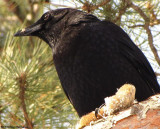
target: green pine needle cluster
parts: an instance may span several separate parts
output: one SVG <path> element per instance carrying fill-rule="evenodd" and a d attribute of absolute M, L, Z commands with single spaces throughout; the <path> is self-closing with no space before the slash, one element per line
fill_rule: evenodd
<path fill-rule="evenodd" d="M 43 128 L 43 129 L 48 128 L 72 128 L 72 125 L 74 125 L 77 119 L 72 107 L 70 105 L 61 89 L 59 80 L 57 76 L 55 68 L 53 62 L 51 50 L 46 43 L 39 39 L 34 39 L 34 48 L 29 47 L 31 44 L 31 39 L 27 37 L 21 38 L 14 37 L 12 33 L 8 33 L 1 56 L 0 65 L 0 122 L 1 126 L 22 126 L 27 127 L 27 118 L 33 125 L 33 127 L 38 129 Z"/>

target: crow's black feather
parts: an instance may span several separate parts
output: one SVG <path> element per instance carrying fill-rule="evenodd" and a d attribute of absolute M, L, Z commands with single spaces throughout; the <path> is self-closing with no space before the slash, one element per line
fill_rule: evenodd
<path fill-rule="evenodd" d="M 90 14 L 85 13 L 81 11 L 74 9 L 64 8 L 66 9 L 59 9 L 50 11 L 46 13 L 35 23 L 31 26 L 22 31 L 17 32 L 14 36 L 37 36 L 47 42 L 52 49 L 53 53 L 53 57 L 57 72 L 63 88 L 66 94 L 80 116 L 92 111 L 103 103 L 106 96 L 110 96 L 114 94 L 119 87 L 126 83 L 130 83 L 136 86 L 136 100 L 141 101 L 156 93 L 160 93 L 160 88 L 155 75 L 149 63 L 144 55 L 136 45 L 132 41 L 126 33 L 118 26 L 108 21 L 101 21 L 96 17 Z"/>

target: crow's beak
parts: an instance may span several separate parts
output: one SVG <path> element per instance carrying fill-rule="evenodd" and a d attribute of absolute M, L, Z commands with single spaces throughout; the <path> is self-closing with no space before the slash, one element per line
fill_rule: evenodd
<path fill-rule="evenodd" d="M 26 28 L 21 30 L 14 34 L 14 36 L 34 36 L 35 32 L 39 31 L 42 27 L 42 24 L 40 24 L 34 23 L 34 24 Z"/>

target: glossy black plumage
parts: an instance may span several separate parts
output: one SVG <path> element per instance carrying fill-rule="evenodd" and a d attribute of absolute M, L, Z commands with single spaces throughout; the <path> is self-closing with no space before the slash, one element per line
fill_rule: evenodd
<path fill-rule="evenodd" d="M 23 30 L 16 33 L 15 36 L 37 36 L 39 37 L 49 44 L 53 51 L 53 57 L 57 72 L 63 88 L 66 94 L 80 116 L 90 112 L 101 105 L 104 101 L 104 97 L 113 95 L 120 86 L 126 83 L 130 83 L 136 86 L 136 97 L 139 101 L 143 100 L 156 93 L 160 93 L 160 88 L 155 75 L 149 63 L 146 58 L 138 47 L 137 47 L 123 30 L 115 24 L 108 21 L 102 21 L 93 15 L 89 14 L 73 9 L 65 8 L 67 9 L 59 9 L 50 11 L 44 14 L 36 23 L 29 27 Z"/>

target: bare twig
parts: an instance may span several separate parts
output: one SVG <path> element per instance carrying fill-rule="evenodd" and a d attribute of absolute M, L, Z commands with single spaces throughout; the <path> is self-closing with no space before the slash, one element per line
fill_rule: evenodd
<path fill-rule="evenodd" d="M 151 49 L 158 64 L 160 65 L 160 58 L 158 54 L 157 50 L 153 43 L 153 37 L 151 31 L 149 27 L 149 24 L 146 23 L 144 27 L 144 28 L 146 31 L 148 35 L 148 39 L 149 45 Z"/>
<path fill-rule="evenodd" d="M 160 65 L 160 58 L 158 54 L 157 50 L 153 43 L 153 36 L 151 31 L 149 27 L 150 25 L 150 18 L 148 18 L 146 14 L 143 12 L 141 8 L 135 5 L 129 0 L 128 0 L 128 4 L 132 5 L 131 6 L 131 8 L 132 8 L 139 13 L 139 15 L 143 18 L 145 22 L 144 29 L 145 29 L 148 36 L 148 42 L 152 52 L 153 52 L 155 58 L 158 64 Z"/>
<path fill-rule="evenodd" d="M 140 27 L 144 27 L 144 25 L 140 25 L 142 24 L 138 25 L 128 26 L 128 28 L 133 28 Z"/>
<path fill-rule="evenodd" d="M 160 76 L 160 73 L 155 72 L 156 76 Z"/>
<path fill-rule="evenodd" d="M 144 22 L 149 22 L 149 18 L 147 16 L 140 7 L 137 6 L 130 1 L 128 1 L 129 3 L 127 4 L 130 4 L 131 8 L 132 8 L 139 13 L 141 17 L 146 21 Z"/>

